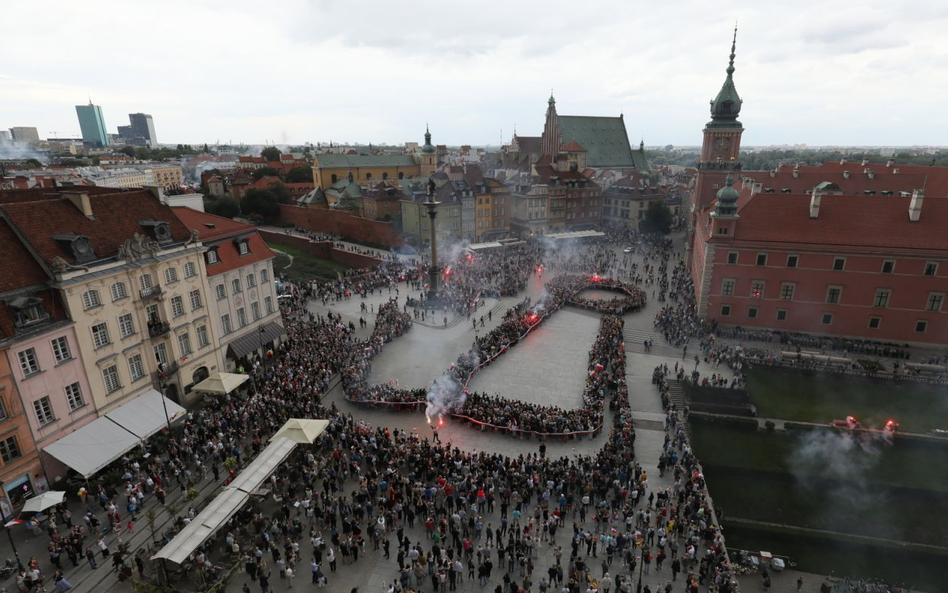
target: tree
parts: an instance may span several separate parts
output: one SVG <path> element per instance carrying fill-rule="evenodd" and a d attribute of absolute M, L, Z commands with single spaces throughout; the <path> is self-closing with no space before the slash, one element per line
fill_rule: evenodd
<path fill-rule="evenodd" d="M 649 204 L 642 222 L 642 230 L 645 232 L 655 232 L 665 234 L 669 234 L 673 216 L 671 212 L 664 202 L 654 201 Z"/>
<path fill-rule="evenodd" d="M 265 166 L 265 167 L 254 169 L 251 174 L 254 179 L 259 179 L 266 176 L 277 176 L 281 173 L 277 169 L 273 167 Z"/>
<path fill-rule="evenodd" d="M 205 209 L 208 213 L 227 218 L 233 218 L 240 214 L 240 206 L 234 198 L 226 197 L 210 198 L 206 197 L 204 201 Z"/>
<path fill-rule="evenodd" d="M 278 148 L 270 146 L 265 148 L 261 151 L 261 156 L 268 162 L 279 162 L 280 160 L 281 152 Z"/>
<path fill-rule="evenodd" d="M 254 188 L 247 191 L 242 198 L 240 202 L 240 210 L 246 216 L 251 216 L 255 215 L 264 219 L 271 219 L 276 217 L 279 213 L 279 204 L 276 196 L 270 189 L 258 189 Z"/>
<path fill-rule="evenodd" d="M 279 181 L 271 181 L 268 185 L 269 190 L 275 195 L 278 203 L 281 204 L 291 204 L 293 201 L 289 191 L 283 183 Z"/>
<path fill-rule="evenodd" d="M 286 175 L 286 181 L 290 183 L 304 183 L 313 181 L 313 174 L 311 169 L 307 167 L 293 167 Z"/>

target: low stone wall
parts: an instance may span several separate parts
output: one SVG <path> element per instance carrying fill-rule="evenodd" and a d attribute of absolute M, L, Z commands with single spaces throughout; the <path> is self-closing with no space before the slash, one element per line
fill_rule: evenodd
<path fill-rule="evenodd" d="M 329 233 L 360 242 L 388 247 L 399 247 L 403 241 L 396 231 L 394 223 L 374 220 L 353 216 L 350 213 L 323 209 L 316 209 L 285 205 L 280 205 L 280 218 L 283 223 L 293 225 L 300 228 L 321 233 Z"/>
<path fill-rule="evenodd" d="M 355 253 L 333 247 L 333 243 L 328 241 L 314 241 L 304 237 L 277 232 L 262 230 L 257 230 L 266 242 L 293 247 L 305 252 L 316 258 L 333 261 L 354 268 L 368 268 L 375 267 L 381 264 L 382 260 L 373 256 Z"/>

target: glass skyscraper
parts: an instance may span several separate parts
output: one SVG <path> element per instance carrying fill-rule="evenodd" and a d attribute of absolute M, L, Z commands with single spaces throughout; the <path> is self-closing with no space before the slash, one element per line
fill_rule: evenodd
<path fill-rule="evenodd" d="M 104 121 L 102 110 L 100 106 L 94 105 L 91 102 L 87 105 L 78 105 L 76 108 L 82 134 L 83 142 L 98 146 L 106 147 L 110 144 L 109 138 Z"/>

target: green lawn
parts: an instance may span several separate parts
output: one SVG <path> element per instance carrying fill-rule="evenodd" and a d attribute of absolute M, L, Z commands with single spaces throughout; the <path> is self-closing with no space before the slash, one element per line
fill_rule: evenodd
<path fill-rule="evenodd" d="M 327 259 L 315 258 L 299 248 L 272 243 L 268 243 L 269 247 L 277 253 L 277 257 L 274 261 L 274 270 L 276 274 L 286 274 L 292 281 L 327 280 L 334 280 L 347 271 L 350 267 Z M 292 265 L 285 253 L 293 256 Z"/>
<path fill-rule="evenodd" d="M 752 369 L 748 377 L 748 392 L 761 417 L 821 423 L 827 423 L 853 415 L 865 426 L 882 427 L 890 417 L 899 422 L 903 431 L 925 433 L 934 428 L 948 429 L 948 388 L 915 383 L 878 380 L 842 375 L 764 368 Z"/>

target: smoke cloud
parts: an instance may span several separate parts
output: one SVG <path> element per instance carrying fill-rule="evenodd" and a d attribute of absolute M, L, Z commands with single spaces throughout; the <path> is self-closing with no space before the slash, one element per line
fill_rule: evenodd
<path fill-rule="evenodd" d="M 37 151 L 32 147 L 24 143 L 0 139 L 0 159 L 6 160 L 29 159 L 35 159 L 44 164 L 48 164 L 48 154 Z"/>
<path fill-rule="evenodd" d="M 466 400 L 466 395 L 460 383 L 453 372 L 449 372 L 436 379 L 428 390 L 427 395 L 426 417 L 430 421 L 435 418 L 439 418 L 449 412 L 462 409 Z"/>
<path fill-rule="evenodd" d="M 801 432 L 798 443 L 788 457 L 789 469 L 805 488 L 822 490 L 833 500 L 845 505 L 865 508 L 878 503 L 880 494 L 869 487 L 869 476 L 879 463 L 883 448 L 891 445 L 891 436 L 882 432 L 849 431 L 845 432 L 815 430 Z"/>

